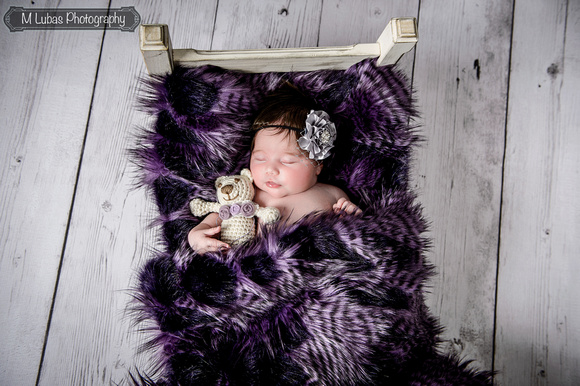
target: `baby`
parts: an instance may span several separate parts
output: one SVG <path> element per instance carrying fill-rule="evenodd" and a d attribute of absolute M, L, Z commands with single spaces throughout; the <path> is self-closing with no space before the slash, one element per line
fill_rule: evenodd
<path fill-rule="evenodd" d="M 323 168 L 322 160 L 328 157 L 336 136 L 335 126 L 324 111 L 315 111 L 310 109 L 311 103 L 293 86 L 286 84 L 266 98 L 265 102 L 252 127 L 255 133 L 251 151 L 250 167 L 255 187 L 254 201 L 262 207 L 277 207 L 282 215 L 280 220 L 292 224 L 309 213 L 332 210 L 337 213 L 360 214 L 361 210 L 349 200 L 346 194 L 337 187 L 316 181 Z M 221 221 L 217 213 L 211 213 L 199 224 L 189 232 L 188 241 L 191 247 L 200 254 L 212 251 L 227 250 L 231 247 L 218 239 Z"/>

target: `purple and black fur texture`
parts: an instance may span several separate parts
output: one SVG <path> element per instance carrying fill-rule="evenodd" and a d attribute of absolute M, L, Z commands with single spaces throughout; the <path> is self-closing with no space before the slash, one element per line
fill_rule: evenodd
<path fill-rule="evenodd" d="M 208 66 L 194 69 L 176 68 L 173 74 L 149 81 L 149 93 L 141 103 L 156 119 L 153 129 L 144 133 L 134 155 L 141 172 L 141 184 L 150 188 L 158 206 L 163 242 L 163 249 L 141 269 L 139 285 L 135 290 L 139 321 L 150 321 L 153 338 L 150 343 L 158 365 L 154 383 L 161 385 L 374 385 L 378 384 L 411 385 L 491 384 L 491 374 L 470 369 L 456 358 L 438 354 L 436 349 L 440 327 L 423 302 L 423 286 L 433 270 L 423 257 L 429 243 L 423 235 L 426 229 L 421 210 L 407 184 L 410 154 L 419 137 L 408 122 L 416 115 L 410 90 L 404 76 L 391 66 L 378 68 L 369 60 L 342 71 L 327 70 L 301 73 L 244 74 Z M 251 139 L 249 128 L 263 97 L 285 81 L 290 81 L 330 114 L 338 129 L 338 139 L 333 154 L 326 162 L 319 180 L 342 188 L 365 212 L 360 216 L 326 213 L 310 215 L 293 225 L 279 224 L 262 228 L 262 236 L 224 255 L 216 253 L 197 255 L 187 245 L 187 232 L 202 220 L 188 213 L 188 202 L 195 197 L 215 201 L 214 180 L 221 175 L 235 174 L 248 165 Z"/>

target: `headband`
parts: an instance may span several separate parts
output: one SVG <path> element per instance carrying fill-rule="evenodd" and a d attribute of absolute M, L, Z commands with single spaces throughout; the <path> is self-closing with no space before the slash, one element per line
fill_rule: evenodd
<path fill-rule="evenodd" d="M 329 116 L 325 111 L 319 110 L 311 110 L 307 117 L 304 129 L 285 125 L 265 125 L 260 127 L 260 129 L 269 128 L 282 128 L 294 131 L 301 134 L 297 141 L 300 148 L 309 153 L 309 158 L 318 161 L 325 159 L 330 155 L 329 151 L 334 147 L 333 145 L 337 136 L 336 127 L 330 120 Z"/>

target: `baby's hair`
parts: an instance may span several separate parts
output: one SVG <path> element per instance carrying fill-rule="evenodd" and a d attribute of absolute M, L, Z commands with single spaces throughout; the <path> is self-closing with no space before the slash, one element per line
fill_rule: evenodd
<path fill-rule="evenodd" d="M 314 103 L 297 88 L 289 82 L 285 82 L 283 85 L 268 95 L 266 97 L 260 105 L 259 113 L 257 115 L 251 128 L 254 134 L 261 129 L 267 127 L 276 130 L 276 133 L 284 133 L 289 137 L 292 132 L 297 137 L 304 128 L 307 116 L 314 107 Z"/>
<path fill-rule="evenodd" d="M 250 151 L 253 151 L 257 132 L 263 129 L 271 130 L 276 134 L 284 134 L 286 138 L 297 143 L 298 139 L 302 134 L 306 127 L 306 120 L 311 111 L 317 109 L 315 102 L 304 94 L 295 86 L 289 82 L 285 82 L 278 88 L 271 93 L 267 95 L 260 105 L 258 113 L 251 128 L 253 135 Z M 310 159 L 308 152 L 302 149 L 296 143 L 296 148 L 315 166 L 321 165 L 323 160 L 314 160 Z"/>

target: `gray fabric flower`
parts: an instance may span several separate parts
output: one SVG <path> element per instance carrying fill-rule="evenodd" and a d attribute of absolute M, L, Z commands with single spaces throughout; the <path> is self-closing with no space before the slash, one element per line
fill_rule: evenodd
<path fill-rule="evenodd" d="M 301 134 L 303 135 L 298 140 L 299 147 L 304 150 L 309 152 L 309 158 L 313 159 L 317 161 L 325 159 L 330 155 L 329 151 L 333 148 L 333 144 L 337 136 L 335 124 L 331 122 L 328 114 L 321 110 L 317 111 L 311 110 L 307 117 L 306 123 L 306 127 Z"/>

